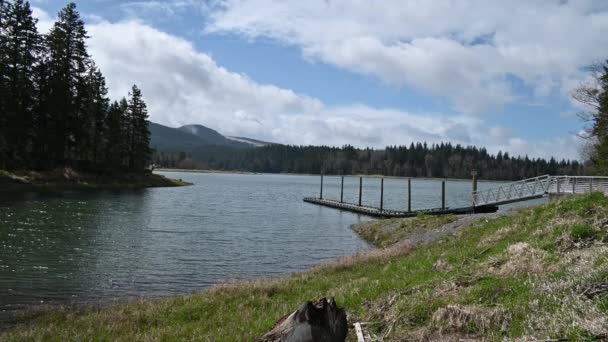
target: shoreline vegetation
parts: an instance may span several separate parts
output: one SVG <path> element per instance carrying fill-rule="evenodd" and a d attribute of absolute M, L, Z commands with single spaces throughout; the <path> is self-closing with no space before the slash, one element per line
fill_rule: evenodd
<path fill-rule="evenodd" d="M 160 299 L 144 299 L 130 303 L 99 308 L 58 308 L 21 317 L 16 325 L 0 333 L 0 340 L 186 340 L 245 341 L 255 340 L 271 329 L 274 323 L 306 301 L 331 296 L 347 311 L 350 328 L 348 341 L 357 341 L 351 324 L 362 321 L 365 333 L 386 340 L 444 340 L 483 339 L 488 341 L 557 339 L 599 341 L 608 337 L 608 197 L 596 193 L 502 214 L 434 217 L 419 216 L 415 218 L 373 221 L 352 227 L 360 236 L 379 248 L 369 252 L 361 253 L 282 278 L 222 284 L 198 294 Z"/>
<path fill-rule="evenodd" d="M 137 189 L 159 187 L 169 187 L 188 186 L 193 184 L 179 179 L 174 179 L 151 173 L 129 173 L 106 175 L 82 172 L 77 172 L 70 168 L 65 168 L 52 171 L 41 172 L 35 171 L 10 171 L 0 170 L 0 192 L 47 191 L 84 190 L 112 190 Z"/>

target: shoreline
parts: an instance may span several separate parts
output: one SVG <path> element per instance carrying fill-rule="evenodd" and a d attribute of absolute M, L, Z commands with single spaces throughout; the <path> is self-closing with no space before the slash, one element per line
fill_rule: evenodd
<path fill-rule="evenodd" d="M 332 296 L 348 312 L 349 336 L 353 340 L 352 324 L 356 322 L 375 322 L 364 326 L 365 331 L 394 340 L 443 340 L 455 338 L 498 340 L 523 338 L 532 339 L 563 338 L 578 340 L 585 336 L 600 338 L 608 331 L 608 307 L 602 308 L 602 301 L 590 301 L 579 294 L 579 289 L 591 287 L 608 272 L 608 249 L 601 243 L 608 235 L 601 227 L 601 217 L 608 217 L 608 198 L 598 193 L 511 212 L 507 215 L 473 215 L 380 220 L 351 227 L 363 239 L 379 248 L 319 265 L 308 270 L 281 277 L 220 284 L 198 293 L 164 298 L 145 298 L 128 303 L 102 307 L 52 308 L 48 311 L 33 312 L 15 325 L 0 332 L 0 340 L 31 339 L 87 340 L 93 338 L 105 340 L 186 340 L 191 339 L 220 341 L 253 340 L 270 330 L 277 320 L 307 300 Z M 573 308 L 562 306 L 562 299 L 578 302 Z M 540 295 L 544 301 L 534 302 Z M 587 241 L 582 247 L 577 241 Z"/>
<path fill-rule="evenodd" d="M 11 172 L 0 169 L 0 192 L 45 192 L 68 191 L 105 190 L 130 190 L 161 187 L 172 187 L 189 186 L 193 184 L 179 179 L 174 179 L 166 177 L 162 175 L 152 173 L 146 174 L 140 174 L 124 173 L 120 175 L 107 175 L 79 172 L 66 168 L 67 169 L 44 172 L 30 171 L 19 171 Z"/>

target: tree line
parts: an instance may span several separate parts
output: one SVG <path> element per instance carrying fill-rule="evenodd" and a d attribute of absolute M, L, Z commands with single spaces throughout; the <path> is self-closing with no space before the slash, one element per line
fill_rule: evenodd
<path fill-rule="evenodd" d="M 579 175 L 584 173 L 584 166 L 577 161 L 521 157 L 515 157 L 501 151 L 495 155 L 489 154 L 486 149 L 469 146 L 453 145 L 449 143 L 433 144 L 413 143 L 409 146 L 389 146 L 382 150 L 367 149 L 358 149 L 349 145 L 341 147 L 272 145 L 256 148 L 240 149 L 218 146 L 212 146 L 189 154 L 164 151 L 155 152 L 152 163 L 163 167 L 192 168 L 245 171 L 267 173 L 334 174 L 380 174 L 389 176 L 412 177 L 470 178 L 473 170 L 478 171 L 478 176 L 485 179 L 502 180 L 517 180 L 545 174 L 558 175 Z"/>
<path fill-rule="evenodd" d="M 57 20 L 48 34 L 40 34 L 36 27 L 37 19 L 32 16 L 32 10 L 28 1 L 18 0 L 0 0 L 0 131 L 0 167 L 10 169 L 26 169 L 47 170 L 59 167 L 70 166 L 89 171 L 127 170 L 140 173 L 148 166 L 151 155 L 147 108 L 139 88 L 134 85 L 127 98 L 112 102 L 109 98 L 105 78 L 87 51 L 88 33 L 74 3 L 70 3 L 59 12 Z"/>

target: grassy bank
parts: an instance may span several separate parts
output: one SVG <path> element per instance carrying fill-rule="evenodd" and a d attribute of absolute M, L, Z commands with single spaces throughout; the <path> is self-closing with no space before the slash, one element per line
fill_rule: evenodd
<path fill-rule="evenodd" d="M 156 187 L 170 187 L 192 185 L 184 181 L 169 178 L 156 174 L 137 174 L 123 173 L 115 175 L 103 175 L 79 172 L 66 168 L 45 172 L 26 171 L 14 172 L 9 172 L 4 170 L 0 170 L 0 191 L 52 191 L 75 190 L 108 189 L 134 189 Z"/>
<path fill-rule="evenodd" d="M 270 329 L 275 321 L 309 299 L 332 296 L 347 310 L 350 322 L 365 322 L 366 331 L 387 341 L 483 338 L 492 341 L 505 340 L 565 339 L 594 341 L 608 337 L 608 199 L 598 193 L 521 211 L 517 214 L 476 220 L 453 230 L 454 235 L 436 235 L 437 240 L 416 246 L 411 237 L 444 229 L 439 220 L 446 220 L 450 226 L 462 218 L 418 218 L 404 223 L 392 220 L 357 227 L 358 232 L 383 248 L 367 254 L 353 256 L 308 272 L 276 280 L 259 281 L 219 286 L 201 294 L 158 300 L 149 300 L 101 309 L 57 310 L 40 314 L 0 335 L 0 340 L 169 340 L 250 341 Z M 348 339 L 356 342 L 352 330 Z"/>

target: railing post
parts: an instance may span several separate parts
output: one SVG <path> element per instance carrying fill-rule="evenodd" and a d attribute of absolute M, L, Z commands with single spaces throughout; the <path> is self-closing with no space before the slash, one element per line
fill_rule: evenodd
<path fill-rule="evenodd" d="M 344 176 L 342 176 L 341 179 L 341 188 L 340 203 L 343 203 L 343 199 L 344 185 Z"/>
<path fill-rule="evenodd" d="M 442 183 L 442 210 L 445 210 L 445 194 L 446 196 L 445 189 L 445 180 L 443 180 Z"/>
<path fill-rule="evenodd" d="M 361 206 L 362 204 L 362 177 L 360 177 L 360 179 L 359 186 L 360 184 L 359 191 L 359 198 L 358 205 Z"/>
<path fill-rule="evenodd" d="M 591 176 L 590 181 L 590 186 L 589 191 L 590 189 L 589 193 L 592 193 L 593 191 L 593 179 Z"/>
<path fill-rule="evenodd" d="M 381 178 L 381 188 L 380 205 L 380 211 L 384 210 L 383 209 L 383 194 L 384 182 L 384 178 Z"/>
<path fill-rule="evenodd" d="M 320 191 L 320 199 L 323 199 L 323 177 L 324 177 L 322 173 L 321 176 Z"/>
<path fill-rule="evenodd" d="M 408 212 L 411 212 L 411 178 L 408 178 Z"/>
<path fill-rule="evenodd" d="M 576 190 L 577 178 L 575 178 L 577 177 L 573 178 L 572 189 L 572 193 L 575 194 L 576 194 Z"/>
<path fill-rule="evenodd" d="M 558 177 L 555 178 L 557 182 L 557 193 L 559 196 L 560 192 L 560 178 Z"/>

